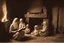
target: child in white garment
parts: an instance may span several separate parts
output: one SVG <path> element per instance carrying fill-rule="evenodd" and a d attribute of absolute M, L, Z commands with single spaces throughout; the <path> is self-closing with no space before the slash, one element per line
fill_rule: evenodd
<path fill-rule="evenodd" d="M 31 33 L 30 32 L 29 24 L 26 25 L 25 34 Z"/>
<path fill-rule="evenodd" d="M 31 36 L 38 36 L 39 32 L 38 27 L 38 25 L 35 25 L 34 28 L 34 30 L 31 34 Z"/>

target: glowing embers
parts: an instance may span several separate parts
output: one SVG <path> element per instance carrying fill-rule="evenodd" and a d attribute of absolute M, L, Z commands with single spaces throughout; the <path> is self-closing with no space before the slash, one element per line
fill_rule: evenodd
<path fill-rule="evenodd" d="M 5 0 L 2 6 L 2 8 L 3 14 L 4 14 L 2 19 L 1 22 L 5 22 L 8 21 L 7 16 L 7 10 L 6 3 Z"/>

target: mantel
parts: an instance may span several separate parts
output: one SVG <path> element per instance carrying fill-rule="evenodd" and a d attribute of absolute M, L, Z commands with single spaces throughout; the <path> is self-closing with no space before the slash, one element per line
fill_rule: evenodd
<path fill-rule="evenodd" d="M 25 14 L 25 17 L 28 18 L 47 18 L 47 15 L 45 14 Z"/>

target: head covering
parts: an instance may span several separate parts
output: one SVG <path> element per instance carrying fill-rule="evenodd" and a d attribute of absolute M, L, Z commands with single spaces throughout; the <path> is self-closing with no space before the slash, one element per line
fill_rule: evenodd
<path fill-rule="evenodd" d="M 37 25 L 34 26 L 35 28 L 39 26 Z"/>
<path fill-rule="evenodd" d="M 29 27 L 29 24 L 27 24 L 26 27 Z"/>
<path fill-rule="evenodd" d="M 17 23 L 18 19 L 19 18 L 14 18 L 14 19 L 11 25 L 12 27 L 13 25 L 14 29 L 17 29 L 18 27 L 18 21 Z"/>
<path fill-rule="evenodd" d="M 34 28 L 35 29 L 39 26 L 37 25 L 35 25 Z"/>
<path fill-rule="evenodd" d="M 23 20 L 24 19 L 20 18 L 20 22 L 23 22 Z"/>
<path fill-rule="evenodd" d="M 25 27 L 25 23 L 24 23 L 22 18 L 20 18 L 19 29 L 24 29 Z"/>
<path fill-rule="evenodd" d="M 13 22 L 12 23 L 12 24 L 16 22 L 18 19 L 19 18 L 14 18 Z"/>

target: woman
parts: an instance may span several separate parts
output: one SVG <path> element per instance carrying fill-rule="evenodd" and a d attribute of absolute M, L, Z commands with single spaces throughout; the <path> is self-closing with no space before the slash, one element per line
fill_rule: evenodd
<path fill-rule="evenodd" d="M 45 36 L 47 33 L 47 24 L 48 26 L 47 21 L 48 20 L 44 19 L 42 24 L 42 28 L 39 32 L 40 36 Z"/>
<path fill-rule="evenodd" d="M 18 31 L 18 26 L 19 28 L 18 22 L 18 18 L 14 18 L 14 19 L 11 25 L 10 24 L 10 28 L 9 33 L 12 34 L 13 38 L 16 39 L 17 37 L 19 32 Z"/>
<path fill-rule="evenodd" d="M 24 30 L 25 28 L 25 23 L 24 23 L 22 18 L 20 18 L 19 28 L 18 32 L 20 30 Z"/>
<path fill-rule="evenodd" d="M 24 33 L 25 27 L 25 23 L 24 23 L 22 18 L 20 18 L 19 27 L 18 32 L 19 32 L 18 36 L 18 40 L 19 40 L 25 37 L 24 34 L 25 36 L 25 31 Z"/>

